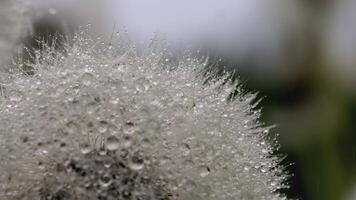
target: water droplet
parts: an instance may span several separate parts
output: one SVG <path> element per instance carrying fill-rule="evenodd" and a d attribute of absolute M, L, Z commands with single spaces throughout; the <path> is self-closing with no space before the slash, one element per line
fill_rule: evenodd
<path fill-rule="evenodd" d="M 135 133 L 138 129 L 132 122 L 127 122 L 126 124 L 125 122 L 124 130 L 124 134 L 131 135 Z"/>
<path fill-rule="evenodd" d="M 12 102 L 20 102 L 23 98 L 23 96 L 21 92 L 13 90 L 14 91 L 10 91 L 9 94 L 9 100 Z"/>
<path fill-rule="evenodd" d="M 89 86 L 93 83 L 94 79 L 94 75 L 91 73 L 87 72 L 83 74 L 81 78 L 81 81 L 83 85 L 88 86 Z"/>
<path fill-rule="evenodd" d="M 100 185 L 103 187 L 107 187 L 111 185 L 112 184 L 112 180 L 109 174 L 106 174 L 100 177 Z"/>
<path fill-rule="evenodd" d="M 107 152 L 105 148 L 105 146 L 104 148 L 103 146 L 99 148 L 98 153 L 99 155 L 104 156 L 108 153 Z"/>
<path fill-rule="evenodd" d="M 277 186 L 277 182 L 273 181 L 269 183 L 271 184 L 270 185 L 274 187 Z"/>
<path fill-rule="evenodd" d="M 108 122 L 106 121 L 101 121 L 99 122 L 98 131 L 100 133 L 105 133 L 107 131 L 108 127 Z"/>
<path fill-rule="evenodd" d="M 142 153 L 136 153 L 131 157 L 129 165 L 130 169 L 135 170 L 135 171 L 143 169 L 144 165 L 144 160 L 142 155 L 140 154 Z"/>
<path fill-rule="evenodd" d="M 210 171 L 210 168 L 206 166 L 202 166 L 199 168 L 200 174 L 201 177 L 205 177 L 209 175 Z"/>
<path fill-rule="evenodd" d="M 180 100 L 184 97 L 184 93 L 182 91 L 178 91 L 175 95 L 176 100 Z"/>
<path fill-rule="evenodd" d="M 43 162 L 41 161 L 40 160 L 37 164 L 38 168 L 41 170 L 45 169 L 45 166 Z"/>
<path fill-rule="evenodd" d="M 264 173 L 266 173 L 268 170 L 265 168 L 261 168 L 261 172 Z"/>
<path fill-rule="evenodd" d="M 92 150 L 90 144 L 84 143 L 86 144 L 82 144 L 81 146 L 81 150 L 82 154 L 86 155 L 90 153 Z"/>
<path fill-rule="evenodd" d="M 141 143 L 143 146 L 144 147 L 151 147 L 152 145 L 152 143 L 150 139 L 145 137 L 146 138 L 142 138 Z"/>
<path fill-rule="evenodd" d="M 113 136 L 109 136 L 106 141 L 106 148 L 110 151 L 114 151 L 118 149 L 119 147 L 119 139 L 117 137 Z"/>
<path fill-rule="evenodd" d="M 90 103 L 86 105 L 86 110 L 88 114 L 93 114 L 97 112 L 98 108 L 99 107 L 97 103 L 93 102 Z"/>
<path fill-rule="evenodd" d="M 112 161 L 110 160 L 105 160 L 104 163 L 103 163 L 105 168 L 110 168 L 112 165 Z"/>
<path fill-rule="evenodd" d="M 73 121 L 71 121 L 67 123 L 65 128 L 65 132 L 69 134 L 74 134 L 78 133 L 79 129 L 79 125 L 75 122 Z"/>
<path fill-rule="evenodd" d="M 124 135 L 123 138 L 124 142 L 123 143 L 124 147 L 126 147 L 126 148 L 131 146 L 132 142 L 132 139 L 130 135 Z"/>
<path fill-rule="evenodd" d="M 136 90 L 140 92 L 143 92 L 148 90 L 150 86 L 150 81 L 145 78 L 140 78 L 136 80 Z"/>

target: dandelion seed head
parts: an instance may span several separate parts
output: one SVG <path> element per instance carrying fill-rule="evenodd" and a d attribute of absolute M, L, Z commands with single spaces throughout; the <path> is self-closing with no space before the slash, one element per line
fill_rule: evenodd
<path fill-rule="evenodd" d="M 81 33 L 75 36 L 74 45 L 65 45 L 65 51 L 61 52 L 47 44 L 43 50 L 36 52 L 31 75 L 23 72 L 21 67 L 15 65 L 11 72 L 0 74 L 0 171 L 0 199 L 165 199 L 183 199 L 187 200 L 210 199 L 257 199 L 274 200 L 286 199 L 277 190 L 286 187 L 283 182 L 286 178 L 278 164 L 279 159 L 271 154 L 274 146 L 267 141 L 265 132 L 269 129 L 258 121 L 259 112 L 253 112 L 254 107 L 251 103 L 254 95 L 239 95 L 232 99 L 231 95 L 236 89 L 236 83 L 230 80 L 229 75 L 220 78 L 204 74 L 205 62 L 189 54 L 185 54 L 175 63 L 167 62 L 166 51 L 156 42 L 139 54 L 128 40 L 119 37 L 115 43 L 108 44 Z"/>

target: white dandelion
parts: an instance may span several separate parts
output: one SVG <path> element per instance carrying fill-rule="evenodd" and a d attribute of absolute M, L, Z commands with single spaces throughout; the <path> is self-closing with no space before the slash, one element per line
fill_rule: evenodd
<path fill-rule="evenodd" d="M 48 200 L 73 199 L 141 199 L 182 199 L 186 200 L 211 199 L 245 199 L 279 200 L 286 198 L 277 191 L 287 186 L 283 183 L 287 177 L 279 163 L 280 159 L 272 155 L 275 145 L 268 142 L 266 136 L 269 129 L 259 122 L 259 114 L 251 103 L 255 95 L 242 95 L 228 74 L 220 78 L 204 71 L 208 63 L 189 54 L 174 58 L 156 42 L 139 54 L 131 44 L 118 35 L 117 42 L 108 43 L 99 38 L 92 39 L 84 33 L 77 34 L 72 45 L 65 45 L 65 51 L 57 50 L 50 45 L 43 45 L 43 50 L 34 52 L 33 57 L 34 63 L 20 63 L 14 66 L 11 71 L 0 75 L 0 199 L 44 199 Z M 31 66 L 32 73 L 23 72 L 23 64 Z M 235 98 L 231 96 L 234 91 L 239 91 Z"/>

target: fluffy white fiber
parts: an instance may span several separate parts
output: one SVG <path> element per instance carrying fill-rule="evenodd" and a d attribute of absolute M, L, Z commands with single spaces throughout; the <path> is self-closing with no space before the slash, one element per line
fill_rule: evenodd
<path fill-rule="evenodd" d="M 167 51 L 155 42 L 138 55 L 135 48 L 119 36 L 115 44 L 111 40 L 110 44 L 99 38 L 92 39 L 82 33 L 76 36 L 72 45 L 65 45 L 65 51 L 55 50 L 52 45 L 44 45 L 43 50 L 34 52 L 35 64 L 27 63 L 33 71 L 29 73 L 22 71 L 23 63 L 16 64 L 10 72 L 0 74 L 0 199 L 47 199 L 55 200 L 66 199 L 137 199 L 173 199 L 196 200 L 200 199 L 271 200 L 286 199 L 276 191 L 286 186 L 282 183 L 286 177 L 278 165 L 279 159 L 272 155 L 274 145 L 270 145 L 265 138 L 268 131 L 258 120 L 259 112 L 253 110 L 253 95 L 242 95 L 240 91 L 235 98 L 231 99 L 231 95 L 236 89 L 236 83 L 231 81 L 228 74 L 219 78 L 203 71 L 207 63 L 188 54 L 172 58 Z"/>
<path fill-rule="evenodd" d="M 188 53 L 178 56 L 173 56 L 156 41 L 140 53 L 127 40 L 118 35 L 115 41 L 87 36 L 82 32 L 75 36 L 74 41 L 65 43 L 64 49 L 56 49 L 56 44 L 43 44 L 42 50 L 31 51 L 31 63 L 21 59 L 8 70 L 0 71 L 0 199 L 5 200 L 109 200 L 113 199 L 158 200 L 171 200 L 175 199 L 188 200 L 228 200 L 281 200 L 286 198 L 277 191 L 285 187 L 284 183 L 286 176 L 278 164 L 280 159 L 272 155 L 275 145 L 268 142 L 266 136 L 269 129 L 258 121 L 259 113 L 251 104 L 255 95 L 242 94 L 228 73 L 221 77 L 215 76 L 213 72 L 206 72 L 207 62 Z M 10 60 L 12 52 L 17 47 L 29 26 L 26 10 L 21 1 L 3 0 L 0 4 L 0 61 L 1 69 L 5 69 L 4 64 Z"/>

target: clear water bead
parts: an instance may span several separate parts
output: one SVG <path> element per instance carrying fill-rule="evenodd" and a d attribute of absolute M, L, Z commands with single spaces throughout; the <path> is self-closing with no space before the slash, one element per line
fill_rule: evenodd
<path fill-rule="evenodd" d="M 92 149 L 90 144 L 84 143 L 86 144 L 82 144 L 81 146 L 81 150 L 80 148 L 82 154 L 86 155 L 90 153 L 91 153 Z"/>
<path fill-rule="evenodd" d="M 202 166 L 199 168 L 200 176 L 203 177 L 204 177 L 208 176 L 210 172 L 210 168 L 206 166 Z"/>
<path fill-rule="evenodd" d="M 118 149 L 120 145 L 119 139 L 115 136 L 109 136 L 106 140 L 106 148 L 110 151 L 114 151 Z"/>
<path fill-rule="evenodd" d="M 101 176 L 100 181 L 100 185 L 105 188 L 110 186 L 112 183 L 112 179 L 109 174 L 104 174 L 106 175 Z"/>
<path fill-rule="evenodd" d="M 23 98 L 23 94 L 21 92 L 13 90 L 14 91 L 10 91 L 9 94 L 9 100 L 12 102 L 16 103 L 20 102 Z"/>
<path fill-rule="evenodd" d="M 131 158 L 129 164 L 130 169 L 134 170 L 135 171 L 142 170 L 144 166 L 144 159 L 140 153 L 135 153 Z"/>
<path fill-rule="evenodd" d="M 91 73 L 88 72 L 84 73 L 81 77 L 81 83 L 86 86 L 89 86 L 93 83 L 94 79 L 94 75 Z"/>

